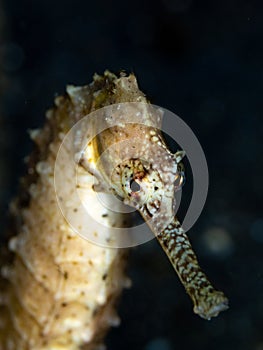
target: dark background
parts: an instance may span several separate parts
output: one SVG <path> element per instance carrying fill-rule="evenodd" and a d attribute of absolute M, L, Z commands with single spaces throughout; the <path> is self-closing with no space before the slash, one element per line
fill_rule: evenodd
<path fill-rule="evenodd" d="M 1 131 L 1 221 L 3 223 L 8 201 L 15 194 L 19 176 L 25 172 L 22 159 L 32 148 L 26 130 L 43 125 L 45 110 L 51 106 L 55 95 L 63 93 L 66 84 L 79 85 L 89 83 L 94 73 L 102 73 L 106 68 L 117 72 L 122 69 L 136 73 L 141 88 L 154 103 L 169 109 L 181 116 L 196 134 L 206 154 L 210 176 L 210 187 L 206 205 L 199 220 L 189 233 L 202 265 L 210 278 L 230 298 L 230 309 L 211 321 L 205 321 L 192 313 L 192 306 L 167 259 L 155 240 L 132 250 L 128 270 L 133 282 L 133 288 L 124 292 L 119 309 L 122 322 L 120 327 L 112 330 L 107 338 L 108 350 L 137 350 L 214 349 L 263 350 L 263 280 L 262 267 L 263 229 L 262 198 L 263 191 L 262 170 L 262 148 L 263 127 L 262 119 L 263 45 L 263 5 L 261 1 L 207 0 L 112 1 L 46 0 L 32 1 L 4 0 L 5 22 L 0 48 L 1 63 Z M 184 189 L 187 194 L 187 181 Z"/>

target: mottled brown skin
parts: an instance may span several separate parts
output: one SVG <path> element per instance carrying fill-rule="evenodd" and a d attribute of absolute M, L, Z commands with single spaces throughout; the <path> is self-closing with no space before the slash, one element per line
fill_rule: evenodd
<path fill-rule="evenodd" d="M 192 248 L 187 236 L 181 227 L 179 222 L 175 217 L 174 220 L 169 224 L 167 228 L 157 235 L 157 238 L 159 242 L 169 258 L 186 290 L 193 302 L 194 306 L 194 312 L 203 318 L 210 320 L 209 319 L 218 315 L 222 311 L 226 310 L 228 307 L 228 301 L 222 292 L 216 291 L 198 264 L 197 258 Z"/>

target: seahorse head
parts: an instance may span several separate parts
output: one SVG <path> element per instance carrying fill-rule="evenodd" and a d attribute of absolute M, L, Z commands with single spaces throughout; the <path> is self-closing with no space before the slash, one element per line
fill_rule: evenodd
<path fill-rule="evenodd" d="M 111 144 L 105 152 L 102 162 L 104 166 L 103 172 L 106 176 L 112 192 L 118 196 L 124 203 L 136 208 L 147 222 L 151 221 L 150 226 L 155 233 L 167 226 L 174 216 L 175 198 L 175 192 L 182 186 L 183 178 L 183 174 L 180 163 L 185 152 L 180 151 L 175 154 L 171 153 L 167 147 L 161 133 L 158 129 L 139 124 L 130 123 L 122 126 L 118 126 L 107 132 L 111 132 L 107 136 L 119 135 L 118 140 Z M 120 135 L 124 134 L 123 139 Z"/>

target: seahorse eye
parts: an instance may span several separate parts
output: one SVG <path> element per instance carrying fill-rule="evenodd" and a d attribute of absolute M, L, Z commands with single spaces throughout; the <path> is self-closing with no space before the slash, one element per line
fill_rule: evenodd
<path fill-rule="evenodd" d="M 135 193 L 140 191 L 141 187 L 140 186 L 135 180 L 131 180 L 130 183 L 130 187 L 132 191 L 133 192 Z"/>

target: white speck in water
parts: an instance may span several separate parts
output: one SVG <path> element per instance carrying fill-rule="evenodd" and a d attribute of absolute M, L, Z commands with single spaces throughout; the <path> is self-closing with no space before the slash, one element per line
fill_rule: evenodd
<path fill-rule="evenodd" d="M 234 244 L 232 239 L 230 235 L 224 228 L 217 227 L 213 227 L 209 229 L 203 234 L 203 241 L 207 249 L 213 254 L 218 256 L 219 257 L 225 257 L 231 255 L 234 249 Z"/>

